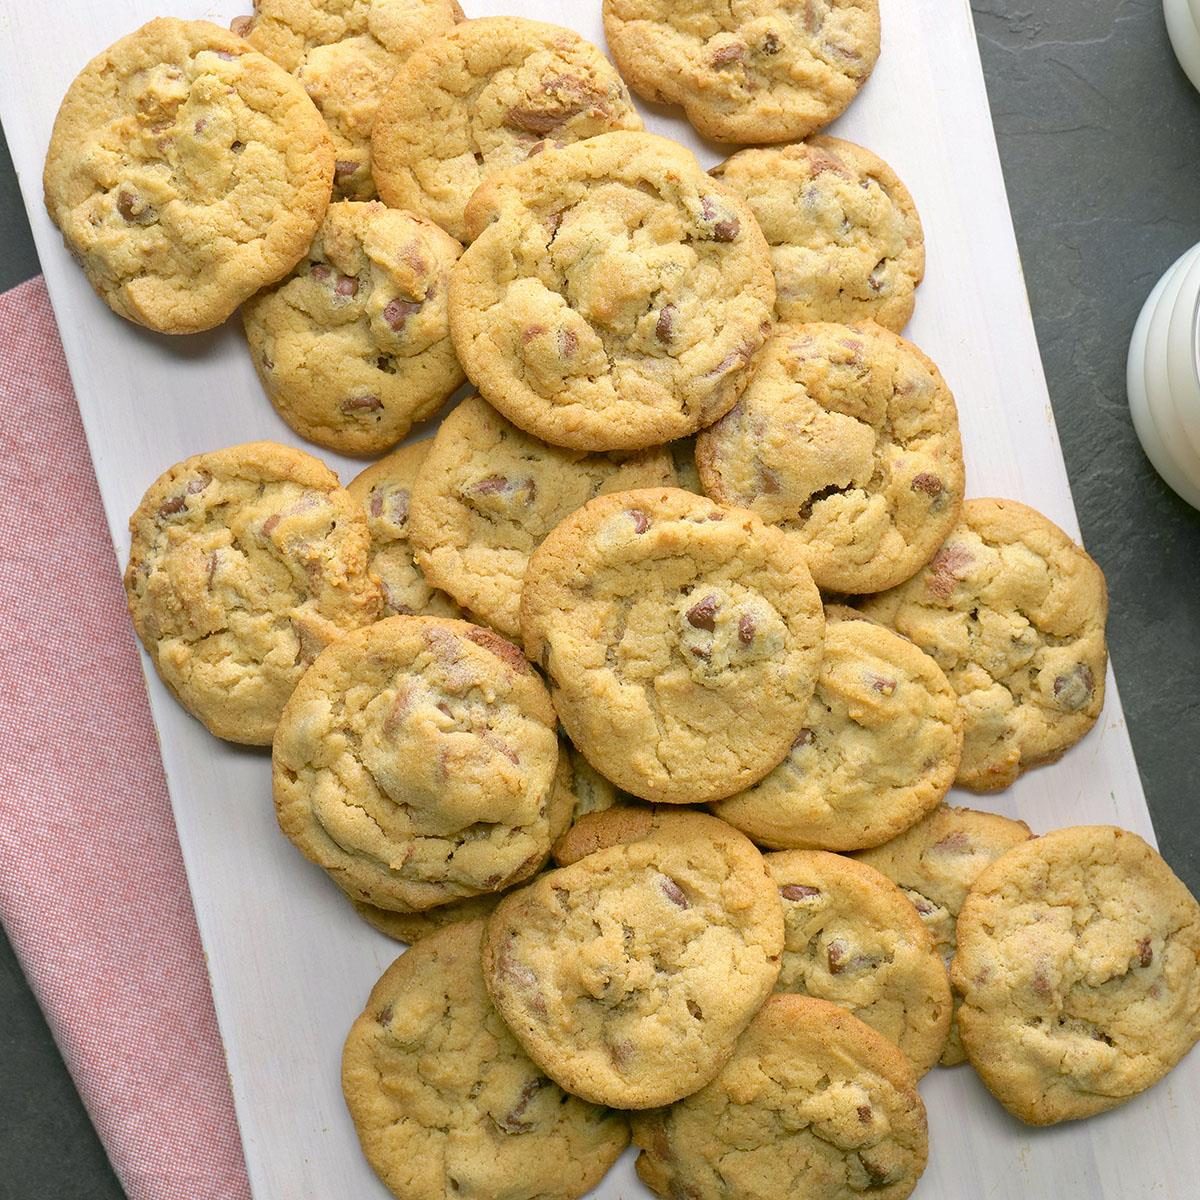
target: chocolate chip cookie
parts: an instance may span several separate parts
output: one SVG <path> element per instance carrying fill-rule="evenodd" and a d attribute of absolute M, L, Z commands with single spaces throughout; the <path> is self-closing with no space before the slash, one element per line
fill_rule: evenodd
<path fill-rule="evenodd" d="M 319 657 L 301 681 L 281 717 L 273 748 L 273 785 L 279 825 L 306 857 L 323 868 L 352 899 L 402 911 L 418 911 L 511 886 L 537 871 L 548 856 L 551 841 L 550 804 L 558 754 L 553 710 L 545 689 L 518 649 L 491 631 L 461 621 L 397 615 L 342 639 Z"/>
<path fill-rule="evenodd" d="M 910 194 L 891 168 L 870 151 L 839 138 L 819 136 L 788 146 L 740 150 L 711 173 L 747 201 L 770 246 L 777 289 L 776 312 L 781 319 L 798 322 L 824 321 L 849 323 L 869 319 L 899 334 L 912 315 L 915 289 L 924 276 L 925 255 L 922 225 Z"/>
<path fill-rule="evenodd" d="M 590 454 L 551 446 L 513 426 L 478 396 L 466 400 L 441 422 L 431 449 L 420 469 L 412 494 L 409 534 L 417 563 L 426 578 L 505 636 L 518 638 L 520 595 L 530 556 L 558 523 L 595 496 L 634 488 L 675 485 L 676 479 L 670 456 L 661 449 L 621 455 Z"/>
<path fill-rule="evenodd" d="M 372 166 L 381 197 L 390 205 L 424 213 L 462 242 L 473 236 L 463 215 L 474 190 L 496 174 L 546 151 L 614 130 L 641 130 L 642 122 L 618 73 L 598 49 L 567 28 L 515 17 L 471 19 L 425 44 L 398 69 L 379 109 L 372 136 Z"/>
<path fill-rule="evenodd" d="M 857 853 L 854 858 L 869 865 L 897 884 L 916 910 L 933 939 L 948 970 L 956 947 L 956 921 L 969 888 L 984 868 L 1008 850 L 1033 836 L 1026 823 L 996 814 L 942 805 L 905 832 L 876 848 Z M 939 1064 L 952 1067 L 966 1060 L 957 1024 L 954 1018 Z"/>
<path fill-rule="evenodd" d="M 436 933 L 400 957 L 374 986 L 365 1009 L 349 1032 L 342 1058 L 342 1086 L 347 1105 L 368 1162 L 398 1200 L 456 1196 L 469 1200 L 576 1200 L 596 1186 L 630 1140 L 626 1117 L 566 1094 L 527 1058 L 490 1001 L 479 969 L 483 922 L 468 922 Z"/>
<path fill-rule="evenodd" d="M 378 576 L 383 598 L 383 615 L 423 615 L 460 618 L 463 614 L 451 598 L 428 583 L 414 560 L 409 534 L 409 521 L 412 489 L 420 467 L 432 446 L 431 439 L 403 447 L 366 469 L 347 485 L 347 489 L 365 510 L 371 537 L 371 570 Z"/>
<path fill-rule="evenodd" d="M 261 292 L 243 306 L 243 321 L 255 368 L 275 409 L 298 434 L 327 448 L 350 455 L 374 455 L 388 449 L 439 408 L 464 379 L 450 339 L 447 308 L 449 272 L 462 247 L 429 220 L 382 206 L 381 202 L 347 202 L 332 204 L 307 256 L 282 284 Z"/>
<path fill-rule="evenodd" d="M 713 806 L 713 811 L 763 845 L 778 848 L 851 850 L 887 842 L 938 805 L 953 783 L 962 746 L 961 719 L 954 690 L 932 658 L 889 629 L 863 620 L 843 620 L 836 609 L 828 611 L 823 660 L 817 687 L 785 759 L 757 784 Z"/>
<path fill-rule="evenodd" d="M 781 142 L 801 138 L 831 122 L 851 103 L 871 72 L 880 52 L 879 0 L 763 0 L 737 5 L 720 0 L 695 0 L 684 5 L 667 0 L 604 0 L 605 32 L 615 60 L 635 91 L 649 101 L 678 104 L 701 135 L 714 140 L 741 143 Z"/>
<path fill-rule="evenodd" d="M 474 195 L 468 213 L 469 246 L 451 275 L 451 330 L 461 362 L 480 392 L 513 423 L 550 443 L 585 450 L 639 449 L 687 436 L 727 413 L 750 379 L 752 361 L 769 333 L 775 290 L 768 247 L 746 203 L 706 174 L 690 152 L 666 138 L 628 132 L 608 134 L 537 157 L 489 182 Z"/>
<path fill-rule="evenodd" d="M 609 782 L 598 775 L 565 739 L 560 739 L 560 752 L 548 808 L 550 837 L 559 841 L 569 836 L 573 823 L 585 814 L 602 812 L 622 803 L 624 798 Z M 386 935 L 410 944 L 454 923 L 488 917 L 504 893 L 487 893 L 415 913 L 396 912 L 358 901 L 353 906 L 367 922 Z"/>
<path fill-rule="evenodd" d="M 70 86 L 56 119 L 43 174 L 47 210 L 97 292 L 120 316 L 166 334 L 192 333 L 218 326 L 258 289 L 284 276 L 304 254 L 325 215 L 334 168 L 334 149 L 321 117 L 297 81 L 234 34 L 207 22 L 161 18 L 120 40 L 89 63 Z"/>
<path fill-rule="evenodd" d="M 730 1055 L 738 1036 L 770 992 L 778 974 L 783 935 L 780 902 L 760 855 L 746 838 L 712 817 L 681 812 L 664 814 L 660 826 L 636 841 L 615 845 L 543 875 L 502 902 L 489 921 L 484 946 L 484 974 L 492 999 L 528 1055 L 567 1091 L 597 1103 L 637 1109 L 670 1103 L 708 1083 Z"/>
<path fill-rule="evenodd" d="M 806 716 L 819 670 L 824 618 L 800 540 L 743 510 L 729 509 L 679 489 L 645 489 L 600 497 L 561 522 L 535 552 L 526 575 L 521 614 L 526 651 L 547 673 L 559 717 L 571 741 L 602 774 L 634 796 L 665 803 L 704 803 L 739 792 L 764 776 L 785 756 Z"/>
<path fill-rule="evenodd" d="M 641 1179 L 663 1200 L 725 1200 L 729 1197 L 787 1197 L 792 1200 L 902 1200 L 911 1195 L 927 1163 L 928 1145 L 926 1117 L 911 1064 L 893 1043 L 842 1008 L 810 996 L 772 995 L 740 1040 L 734 1055 L 710 1085 L 674 1105 L 633 1117 L 634 1144 L 641 1149 L 636 1168 Z"/>
<path fill-rule="evenodd" d="M 370 200 L 377 194 L 370 170 L 370 136 L 380 102 L 398 66 L 429 39 L 449 29 L 464 16 L 455 0 L 255 0 L 254 15 L 235 18 L 231 28 L 258 50 L 296 76 L 323 116 L 333 138 L 336 154 L 334 192 L 345 199 Z"/>
<path fill-rule="evenodd" d="M 896 629 L 936 659 L 958 694 L 964 721 L 964 749 L 956 783 L 977 792 L 997 791 L 1011 785 L 1024 770 L 1055 761 L 1091 729 L 1103 706 L 1107 657 L 1105 638 L 1107 594 L 1103 572 L 1085 551 L 1043 515 L 1014 500 L 980 499 L 965 504 L 961 520 L 927 566 L 905 584 L 863 603 L 864 612 Z"/>
<path fill-rule="evenodd" d="M 169 469 L 152 484 L 130 521 L 132 545 L 124 580 L 132 622 L 160 675 L 182 705 L 219 737 L 246 744 L 270 745 L 283 706 L 306 669 L 322 650 L 345 632 L 376 620 L 380 603 L 378 584 L 368 570 L 369 537 L 364 514 L 323 463 L 300 451 L 265 441 L 194 456 Z"/>
<path fill-rule="evenodd" d="M 765 860 L 779 890 L 785 918 L 785 946 L 776 991 L 814 996 L 840 1005 L 901 1047 L 920 1077 L 932 1068 L 942 1054 L 950 1027 L 952 1004 L 946 970 L 930 935 L 905 894 L 878 871 L 839 854 L 796 850 L 767 854 Z"/>
<path fill-rule="evenodd" d="M 697 438 L 697 465 L 705 492 L 722 503 L 743 506 L 797 534 L 806 544 L 810 567 L 818 587 L 848 594 L 877 592 L 904 582 L 929 561 L 957 522 L 964 491 L 964 466 L 955 400 L 936 366 L 913 345 L 870 321 L 851 326 L 829 323 L 779 326 L 760 356 L 759 368 L 738 406 Z"/>
<path fill-rule="evenodd" d="M 951 968 L 953 987 L 963 997 L 958 1019 L 967 1056 L 990 1090 L 1013 1115 L 1036 1126 L 1081 1118 L 1111 1109 L 1159 1081 L 1200 1038 L 1200 906 L 1157 853 L 1135 834 L 1105 825 L 1061 829 L 1015 846 L 985 869 L 970 888 L 958 920 L 958 949 Z"/>

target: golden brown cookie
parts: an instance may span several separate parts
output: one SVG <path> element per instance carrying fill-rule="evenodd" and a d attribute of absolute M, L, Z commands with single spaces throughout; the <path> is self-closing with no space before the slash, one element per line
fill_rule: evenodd
<path fill-rule="evenodd" d="M 746 200 L 769 243 L 777 288 L 776 313 L 780 319 L 797 322 L 823 321 L 849 323 L 869 319 L 899 334 L 913 313 L 915 289 L 924 276 L 925 252 L 921 221 L 908 190 L 888 165 L 870 151 L 839 138 L 817 136 L 790 146 L 744 149 L 713 169 L 713 175 Z"/>
<path fill-rule="evenodd" d="M 687 436 L 720 417 L 732 407 L 750 379 L 753 359 L 769 333 L 775 291 L 768 246 L 745 203 L 702 171 L 692 153 L 664 137 L 628 132 L 608 134 L 537 157 L 487 183 L 475 194 L 468 211 L 468 232 L 473 239 L 451 275 L 451 330 L 461 363 L 483 396 L 515 424 L 547 442 L 583 450 L 639 449 Z"/>
<path fill-rule="evenodd" d="M 508 637 L 520 638 L 519 599 L 529 559 L 543 539 L 558 523 L 595 496 L 633 488 L 675 485 L 675 472 L 669 455 L 660 449 L 621 455 L 588 454 L 551 446 L 511 425 L 482 399 L 471 396 L 442 421 L 412 491 L 409 532 L 417 563 L 425 577 L 486 623 Z"/>
<path fill-rule="evenodd" d="M 760 357 L 759 368 L 737 407 L 697 438 L 696 460 L 705 492 L 722 503 L 743 506 L 797 534 L 805 543 L 814 579 L 822 589 L 850 594 L 880 591 L 903 582 L 926 564 L 957 521 L 964 493 L 964 470 L 956 402 L 936 366 L 912 344 L 869 321 L 853 326 L 828 323 L 779 325 Z"/>
<path fill-rule="evenodd" d="M 380 979 L 346 1039 L 342 1062 L 342 1085 L 347 1106 L 369 1163 L 397 1200 L 425 1200 L 451 1196 L 474 1200 L 576 1200 L 596 1185 L 625 1147 L 630 1136 L 625 1116 L 566 1095 L 527 1058 L 488 998 L 480 970 L 481 922 L 467 922 L 439 932 L 401 956 Z"/>
<path fill-rule="evenodd" d="M 1200 1038 L 1200 906 L 1159 855 L 1137 835 L 1107 825 L 1065 828 L 1018 844 L 991 864 L 972 884 L 958 919 L 958 949 L 951 968 L 953 987 L 963 997 L 958 1019 L 967 1056 L 989 1089 L 1014 1116 L 1038 1126 L 1090 1116 L 1117 1106 L 1162 1079 Z"/>
<path fill-rule="evenodd" d="M 956 921 L 970 885 L 989 864 L 1009 849 L 1033 836 L 1026 823 L 996 814 L 942 804 L 909 829 L 879 847 L 857 853 L 854 857 L 876 869 L 900 887 L 930 932 L 948 970 L 953 958 L 956 944 Z M 939 1064 L 952 1067 L 966 1060 L 955 1018 Z"/>
<path fill-rule="evenodd" d="M 557 711 L 568 736 L 590 763 L 625 791 L 651 801 L 688 804 L 717 800 L 751 786 L 783 758 L 805 718 L 819 670 L 824 619 L 799 540 L 742 510 L 728 509 L 679 489 L 645 489 L 599 497 L 562 522 L 535 552 L 526 576 L 521 615 L 526 651 L 547 673 Z"/>
<path fill-rule="evenodd" d="M 612 54 L 632 88 L 649 101 L 678 104 L 701 135 L 714 140 L 742 143 L 780 142 L 801 138 L 831 122 L 852 102 L 874 67 L 880 48 L 879 0 L 758 0 L 734 5 L 724 0 L 604 0 L 605 31 Z"/>
<path fill-rule="evenodd" d="M 124 583 L 135 628 L 159 673 L 181 704 L 220 738 L 255 745 L 270 745 L 282 708 L 305 671 L 320 651 L 347 631 L 375 621 L 381 604 L 377 582 L 368 570 L 369 535 L 362 512 L 331 471 L 313 457 L 286 446 L 259 441 L 192 457 L 169 469 L 152 484 L 130 521 L 132 545 Z"/>
<path fill-rule="evenodd" d="M 263 290 L 243 306 L 243 323 L 255 367 L 274 408 L 298 434 L 327 448 L 349 455 L 377 455 L 405 437 L 413 425 L 431 417 L 465 378 L 450 340 L 447 308 L 449 271 L 462 248 L 438 227 L 416 215 L 385 208 L 380 202 L 332 204 L 307 256 L 281 285 Z"/>
<path fill-rule="evenodd" d="M 1103 706 L 1107 657 L 1105 638 L 1107 592 L 1103 572 L 1085 551 L 1043 515 L 1014 500 L 979 499 L 966 502 L 961 519 L 930 563 L 908 582 L 863 603 L 864 613 L 893 627 L 935 658 L 958 694 L 964 722 L 964 750 L 956 782 L 977 792 L 995 791 L 1011 785 L 1024 770 L 1055 761 L 1091 729 Z"/>
<path fill-rule="evenodd" d="M 786 758 L 763 779 L 742 792 L 713 805 L 713 812 L 763 845 L 778 848 L 849 850 L 880 844 L 902 832 L 939 804 L 954 781 L 962 745 L 961 719 L 954 690 L 932 658 L 889 629 L 866 621 L 843 618 L 836 607 L 828 609 L 822 666 L 817 686 Z"/>
<path fill-rule="evenodd" d="M 783 923 L 778 897 L 759 854 L 747 839 L 722 823 L 699 813 L 669 812 L 640 840 L 611 846 L 541 877 L 503 901 L 489 920 L 484 945 L 484 974 L 492 999 L 528 1055 L 565 1089 L 593 1102 L 634 1109 L 669 1103 L 707 1084 L 732 1052 L 737 1038 L 768 995 L 779 971 Z"/>
<path fill-rule="evenodd" d="M 279 826 L 305 856 L 324 869 L 352 899 L 395 910 L 419 911 L 511 886 L 535 873 L 547 858 L 552 838 L 550 807 L 558 754 L 553 711 L 543 685 L 516 648 L 491 631 L 462 621 L 397 615 L 350 635 L 323 652 L 305 675 L 281 716 L 273 747 L 273 786 Z"/>
<path fill-rule="evenodd" d="M 565 739 L 560 739 L 560 752 L 548 809 L 550 836 L 559 842 L 568 836 L 574 822 L 584 814 L 604 811 L 623 802 L 622 794 L 593 770 Z M 355 910 L 374 928 L 393 938 L 410 944 L 454 923 L 488 917 L 505 893 L 488 893 L 442 905 L 418 913 L 396 912 L 358 901 L 354 902 Z"/>
<path fill-rule="evenodd" d="M 727 1200 L 731 1197 L 786 1197 L 792 1200 L 906 1200 L 925 1168 L 928 1151 L 926 1116 L 911 1064 L 894 1044 L 842 1008 L 810 996 L 773 994 L 739 1041 L 734 1055 L 710 1085 L 672 1106 L 633 1116 L 634 1142 L 642 1151 L 637 1162 L 638 1175 L 663 1200 Z"/>
<path fill-rule="evenodd" d="M 464 615 L 451 598 L 428 583 L 415 563 L 409 535 L 409 522 L 412 490 L 420 467 L 433 444 L 431 439 L 404 446 L 366 469 L 347 485 L 347 489 L 365 510 L 371 537 L 371 569 L 379 578 L 383 600 L 383 615 L 423 615 L 458 618 Z"/>
<path fill-rule="evenodd" d="M 163 333 L 191 333 L 218 326 L 251 294 L 289 272 L 311 243 L 328 205 L 335 154 L 323 121 L 297 80 L 235 35 L 207 22 L 161 18 L 120 40 L 91 61 L 70 86 L 56 119 L 44 170 L 45 205 L 97 293 L 121 316 Z"/>
<path fill-rule="evenodd" d="M 765 861 L 779 891 L 785 920 L 785 946 L 776 991 L 812 996 L 839 1004 L 900 1047 L 921 1077 L 937 1063 L 946 1043 L 953 1005 L 945 969 L 932 938 L 903 892 L 879 872 L 844 856 L 818 851 L 792 850 L 765 855 Z"/>
<path fill-rule="evenodd" d="M 379 109 L 372 137 L 372 165 L 380 195 L 389 205 L 424 213 L 462 242 L 473 236 L 463 215 L 473 192 L 500 172 L 546 151 L 614 130 L 641 130 L 642 122 L 619 75 L 600 50 L 565 28 L 513 16 L 469 20 L 438 38 L 431 39 L 398 69 Z"/>
<path fill-rule="evenodd" d="M 369 200 L 377 194 L 370 170 L 370 136 L 380 102 L 398 65 L 429 39 L 449 29 L 464 16 L 456 0 L 254 0 L 254 15 L 235 18 L 231 28 L 258 50 L 296 76 L 326 121 L 336 150 L 335 194 L 346 199 Z"/>

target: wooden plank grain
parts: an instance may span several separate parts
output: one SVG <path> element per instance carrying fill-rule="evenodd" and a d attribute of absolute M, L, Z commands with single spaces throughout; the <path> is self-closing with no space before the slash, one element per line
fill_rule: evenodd
<path fill-rule="evenodd" d="M 360 1156 L 340 1095 L 337 1075 L 341 1039 L 395 946 L 360 923 L 325 877 L 302 861 L 274 826 L 266 754 L 217 743 L 177 707 L 150 671 L 148 685 L 225 1046 L 255 1195 L 260 1200 L 365 1200 L 386 1195 Z M 968 461 L 968 494 L 1011 496 L 1031 504 L 1078 533 L 1028 306 L 967 0 L 881 0 L 885 50 L 873 79 L 833 132 L 865 144 L 892 163 L 914 194 L 927 230 L 928 272 L 907 334 L 937 361 L 957 395 Z M 119 560 L 128 552 L 126 521 L 146 486 L 167 466 L 191 453 L 264 436 L 303 447 L 263 398 L 235 324 L 193 339 L 165 339 L 121 321 L 93 296 L 40 205 L 41 163 L 60 96 L 87 59 L 161 10 L 149 0 L 61 0 L 52 6 L 0 0 L 0 108 L 59 323 Z M 933 1072 L 921 1086 L 930 1111 L 932 1155 L 918 1200 L 1194 1197 L 1191 1164 L 1200 1148 L 1200 1056 L 1193 1054 L 1165 1083 L 1111 1114 L 1053 1130 L 1029 1130 L 1006 1117 L 967 1068 Z M 1099 728 L 1057 765 L 1035 772 L 998 797 L 957 797 L 958 802 L 1020 816 L 1038 831 L 1079 822 L 1114 822 L 1153 836 L 1111 671 L 1108 703 Z M 567 24 L 602 43 L 598 0 L 565 5 L 542 0 L 472 0 L 472 15 L 522 14 Z M 722 157 L 720 148 L 703 145 L 673 113 L 654 111 L 647 124 L 692 146 L 708 165 Z M 644 1194 L 626 1158 L 596 1193 L 607 1200 Z M 177 15 L 226 21 L 250 5 L 178 1 Z M 347 480 L 359 465 L 323 454 Z"/>

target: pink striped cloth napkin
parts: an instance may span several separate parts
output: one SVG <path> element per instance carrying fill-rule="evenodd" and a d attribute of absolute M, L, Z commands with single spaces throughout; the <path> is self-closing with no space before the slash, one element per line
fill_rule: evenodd
<path fill-rule="evenodd" d="M 84 435 L 44 284 L 38 278 L 0 296 L 0 603 L 4 632 L 0 662 L 0 916 L 130 1200 L 249 1200 L 250 1192 L 208 980 L 133 637 Z"/>

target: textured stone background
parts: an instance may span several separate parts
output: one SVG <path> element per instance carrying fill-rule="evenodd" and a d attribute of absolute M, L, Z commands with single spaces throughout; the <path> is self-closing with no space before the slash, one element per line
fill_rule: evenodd
<path fill-rule="evenodd" d="M 1171 56 L 1158 0 L 973 0 L 981 52 L 1037 330 L 1085 541 L 1108 573 L 1112 600 L 1109 638 L 1130 730 L 1158 835 L 1167 858 L 1195 891 L 1200 891 L 1200 514 L 1171 494 L 1144 459 L 1128 419 L 1123 367 L 1130 333 L 1145 296 L 1168 264 L 1200 239 L 1196 154 L 1200 143 L 1200 100 Z M 7 944 L 0 936 L 0 1200 L 120 1200 L 121 1194 Z M 0 144 L 0 290 L 38 271 L 6 149 Z"/>

